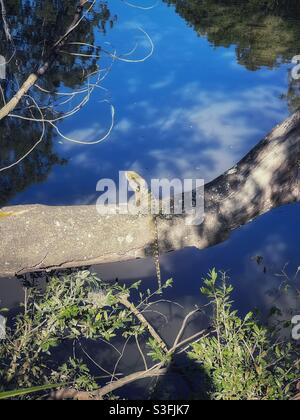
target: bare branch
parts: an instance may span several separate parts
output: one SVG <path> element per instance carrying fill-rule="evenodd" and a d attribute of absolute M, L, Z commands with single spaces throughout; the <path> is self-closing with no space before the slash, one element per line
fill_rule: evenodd
<path fill-rule="evenodd" d="M 181 328 L 174 342 L 173 347 L 174 348 L 176 348 L 179 342 L 179 341 L 183 334 L 190 319 L 192 317 L 201 310 L 198 307 L 197 309 L 192 311 L 188 314 L 187 315 L 184 320 L 182 324 Z"/>
<path fill-rule="evenodd" d="M 112 382 L 96 391 L 90 392 L 84 392 L 71 389 L 64 389 L 53 392 L 50 399 L 55 400 L 71 399 L 80 400 L 102 400 L 104 396 L 117 390 L 129 384 L 138 380 L 155 377 L 159 377 L 167 373 L 167 369 L 159 367 L 161 366 L 157 364 L 157 367 L 144 371 L 134 373 L 116 381 Z"/>
<path fill-rule="evenodd" d="M 160 346 L 164 352 L 168 353 L 168 348 L 166 344 L 163 340 L 148 321 L 146 319 L 138 309 L 128 300 L 127 296 L 123 295 L 120 295 L 119 300 L 121 304 L 131 311 L 141 323 L 149 332 L 151 335 Z"/>
<path fill-rule="evenodd" d="M 6 9 L 5 5 L 4 0 L 0 0 L 1 12 L 3 24 L 3 26 L 6 38 L 8 42 L 13 43 L 13 40 L 10 31 L 9 26 L 7 22 L 6 15 Z"/>
<path fill-rule="evenodd" d="M 30 88 L 36 83 L 39 78 L 45 74 L 53 62 L 59 50 L 66 41 L 69 35 L 75 30 L 82 20 L 82 13 L 84 6 L 87 2 L 87 0 L 80 0 L 79 5 L 77 6 L 75 15 L 73 21 L 66 31 L 51 48 L 48 58 L 44 64 L 38 69 L 36 73 L 30 74 L 19 90 L 14 96 L 0 111 L 0 121 L 11 113 L 19 103 L 22 97 L 27 94 Z M 88 9 L 89 12 L 93 7 L 96 1 L 94 0 Z"/>

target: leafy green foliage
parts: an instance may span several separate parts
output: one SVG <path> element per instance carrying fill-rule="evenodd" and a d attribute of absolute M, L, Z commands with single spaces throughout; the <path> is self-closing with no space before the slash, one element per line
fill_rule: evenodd
<path fill-rule="evenodd" d="M 94 377 L 86 360 L 82 360 L 70 349 L 77 343 L 81 346 L 81 339 L 88 339 L 93 343 L 103 341 L 110 342 L 116 337 L 125 339 L 143 337 L 148 348 L 148 355 L 153 362 L 167 367 L 173 359 L 174 354 L 164 350 L 153 334 L 149 339 L 149 327 L 136 315 L 142 313 L 155 295 L 161 297 L 160 290 L 152 292 L 148 290 L 142 293 L 140 282 L 128 286 L 103 282 L 88 271 L 76 271 L 53 276 L 43 292 L 37 286 L 26 287 L 26 298 L 21 312 L 15 318 L 5 340 L 0 340 L 0 399 L 11 398 L 25 399 L 46 397 L 51 389 L 66 386 L 83 391 L 92 391 L 99 388 L 103 378 Z M 211 333 L 191 343 L 188 357 L 199 365 L 209 383 L 208 397 L 212 399 L 239 400 L 253 399 L 268 400 L 287 400 L 292 394 L 299 375 L 300 362 L 297 346 L 278 338 L 284 325 L 278 321 L 272 331 L 259 323 L 252 311 L 242 319 L 234 309 L 231 297 L 234 288 L 227 282 L 225 274 L 219 275 L 214 268 L 205 280 L 201 291 L 208 299 L 213 312 Z M 290 288 L 295 284 L 284 276 L 283 288 Z M 281 312 L 274 307 L 271 314 L 281 317 Z M 133 294 L 139 298 L 135 307 L 132 303 Z M 172 286 L 172 281 L 168 280 L 161 289 Z M 63 357 L 57 357 L 62 345 L 64 346 Z M 89 355 L 84 353 L 91 362 Z"/>
<path fill-rule="evenodd" d="M 82 339 L 87 339 L 95 342 L 101 339 L 109 342 L 116 336 L 126 339 L 147 334 L 146 329 L 129 309 L 119 302 L 124 295 L 129 302 L 131 292 L 139 293 L 141 304 L 148 303 L 152 296 L 158 295 L 160 291 L 150 292 L 149 290 L 144 293 L 140 292 L 140 282 L 135 283 L 129 287 L 122 285 L 104 282 L 88 271 L 76 271 L 69 274 L 57 275 L 52 276 L 46 290 L 42 291 L 37 287 L 26 288 L 26 297 L 22 312 L 18 315 L 14 321 L 12 329 L 7 331 L 7 336 L 5 340 L 0 341 L 0 398 L 24 397 L 32 392 L 38 393 L 54 388 L 59 384 L 68 384 L 76 389 L 90 391 L 99 387 L 96 379 L 91 374 L 87 365 L 81 360 L 72 355 L 66 358 L 65 362 L 58 364 L 55 356 L 61 345 L 78 342 Z M 171 281 L 167 281 L 162 288 L 171 287 Z"/>
<path fill-rule="evenodd" d="M 213 324 L 214 334 L 200 340 L 192 344 L 192 349 L 189 353 L 189 357 L 198 363 L 204 370 L 211 383 L 210 397 L 214 399 L 235 400 L 285 400 L 291 396 L 292 386 L 299 377 L 300 362 L 295 347 L 289 342 L 282 341 L 278 342 L 266 327 L 260 325 L 253 312 L 248 313 L 243 319 L 239 317 L 237 311 L 233 310 L 233 303 L 231 299 L 233 287 L 227 283 L 225 274 L 219 275 L 214 268 L 204 281 L 204 287 L 200 290 L 209 300 L 214 309 Z"/>
<path fill-rule="evenodd" d="M 8 332 L 7 339 L 0 342 L 0 390 L 41 385 L 41 383 L 64 382 L 72 381 L 81 389 L 90 389 L 97 386 L 89 374 L 88 368 L 79 360 L 71 358 L 61 366 L 56 366 L 52 359 L 54 350 L 62 343 L 69 340 L 73 341 L 82 338 L 96 340 L 100 338 L 109 341 L 120 331 L 127 337 L 129 329 L 135 326 L 136 320 L 131 313 L 120 305 L 118 298 L 118 294 L 130 295 L 130 290 L 122 286 L 105 284 L 87 270 L 60 277 L 54 276 L 43 293 L 37 288 L 27 289 L 28 293 L 23 312 L 17 316 L 12 330 Z"/>
<path fill-rule="evenodd" d="M 172 356 L 171 354 L 167 355 L 166 354 L 161 347 L 161 346 L 154 338 L 150 338 L 147 343 L 147 345 L 150 349 L 147 355 L 150 356 L 153 361 L 156 362 L 164 363 L 165 364 L 171 361 Z"/>

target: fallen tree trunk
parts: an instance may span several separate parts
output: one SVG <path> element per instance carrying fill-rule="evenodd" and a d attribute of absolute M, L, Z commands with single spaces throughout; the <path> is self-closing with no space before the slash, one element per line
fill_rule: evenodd
<path fill-rule="evenodd" d="M 19 273 L 129 260 L 144 257 L 152 254 L 152 245 L 156 241 L 150 216 L 112 215 L 100 216 L 94 206 L 52 207 L 33 205 L 5 208 L 0 221 L 1 247 L 0 252 L 0 275 L 7 276 Z M 158 219 L 160 253 L 164 253 L 188 247 L 206 248 L 225 240 L 235 229 L 274 208 L 299 201 L 300 195 L 298 176 L 300 157 L 300 110 L 276 128 L 239 162 L 236 166 L 205 186 L 205 220 L 201 226 L 186 226 L 186 215 Z"/>

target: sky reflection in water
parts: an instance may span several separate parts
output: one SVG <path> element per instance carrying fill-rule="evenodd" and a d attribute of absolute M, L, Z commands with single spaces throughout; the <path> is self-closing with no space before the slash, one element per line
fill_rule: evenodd
<path fill-rule="evenodd" d="M 116 108 L 117 117 L 115 129 L 107 141 L 97 146 L 74 145 L 57 139 L 55 148 L 59 155 L 68 160 L 67 166 L 56 166 L 46 181 L 31 187 L 15 196 L 11 204 L 37 203 L 54 205 L 61 204 L 94 204 L 97 198 L 96 185 L 99 178 L 111 178 L 118 180 L 118 171 L 132 169 L 138 171 L 148 180 L 154 177 L 196 177 L 211 180 L 232 166 L 274 126 L 288 115 L 287 102 L 280 97 L 286 93 L 288 85 L 288 69 L 292 66 L 284 65 L 272 70 L 265 68 L 252 73 L 237 63 L 234 48 L 215 48 L 204 38 L 200 38 L 173 9 L 161 4 L 149 11 L 133 9 L 120 2 L 113 2 L 113 13 L 118 15 L 118 23 L 105 37 L 98 35 L 99 45 L 105 40 L 117 46 L 120 53 L 131 50 L 137 36 L 142 39 L 137 28 L 141 25 L 149 34 L 155 43 L 155 52 L 151 59 L 141 64 L 115 63 L 111 72 L 103 84 Z M 228 242 L 203 251 L 187 250 L 161 257 L 165 278 L 173 277 L 176 284 L 170 296 L 189 307 L 199 302 L 199 291 L 202 276 L 213 266 L 228 271 L 236 287 L 237 306 L 245 311 L 256 306 L 263 307 L 272 306 L 274 297 L 268 292 L 279 283 L 274 274 L 279 272 L 286 262 L 290 262 L 291 272 L 298 266 L 299 204 L 275 210 L 234 233 Z M 106 95 L 100 91 L 84 110 L 73 119 L 65 122 L 60 127 L 62 132 L 79 140 L 94 139 L 110 124 L 108 105 L 100 102 Z M 152 260 L 98 267 L 99 274 L 105 278 L 136 279 L 153 279 L 155 275 Z M 12 306 L 18 298 L 10 296 L 6 282 L 0 285 L 2 300 Z M 256 255 L 263 255 L 267 269 L 267 274 L 251 258 Z M 176 326 L 182 315 L 175 314 L 174 321 Z M 138 50 L 136 54 L 143 55 L 147 49 L 146 44 L 144 49 Z M 286 307 L 291 305 L 285 298 L 282 304 Z"/>
<path fill-rule="evenodd" d="M 145 47 L 138 50 L 136 56 L 142 57 L 149 48 L 144 36 L 139 32 L 138 27 L 143 27 L 153 39 L 155 46 L 154 54 L 147 62 L 140 64 L 116 63 L 103 85 L 109 93 L 98 92 L 83 111 L 60 125 L 60 130 L 69 137 L 73 137 L 79 140 L 96 140 L 110 125 L 110 115 L 108 105 L 99 102 L 108 96 L 116 108 L 116 124 L 113 133 L 107 141 L 97 146 L 76 145 L 55 140 L 56 149 L 62 157 L 68 159 L 68 165 L 54 168 L 46 182 L 36 185 L 17 195 L 13 203 L 77 204 L 94 203 L 96 198 L 96 183 L 101 178 L 117 178 L 118 170 L 137 169 L 147 179 L 154 177 L 198 177 L 209 181 L 237 162 L 269 130 L 288 114 L 286 101 L 280 97 L 286 93 L 288 80 L 287 65 L 273 70 L 267 69 L 251 72 L 237 63 L 234 48 L 213 48 L 206 39 L 200 37 L 170 8 L 163 4 L 149 11 L 141 11 L 117 2 L 113 6 L 113 13 L 118 14 L 118 24 L 105 36 L 99 33 L 97 43 L 110 42 L 122 53 L 130 51 L 138 38 Z"/>

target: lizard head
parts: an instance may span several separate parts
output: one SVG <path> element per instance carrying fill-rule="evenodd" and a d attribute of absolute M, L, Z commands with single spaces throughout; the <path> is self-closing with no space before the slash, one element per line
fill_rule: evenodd
<path fill-rule="evenodd" d="M 129 184 L 133 191 L 138 192 L 148 189 L 146 181 L 136 172 L 132 171 L 126 171 L 125 174 Z"/>

